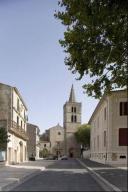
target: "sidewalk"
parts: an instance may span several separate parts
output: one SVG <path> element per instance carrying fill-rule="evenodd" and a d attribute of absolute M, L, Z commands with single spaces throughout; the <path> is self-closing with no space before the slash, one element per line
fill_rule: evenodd
<path fill-rule="evenodd" d="M 27 163 L 23 163 L 18 165 L 14 165 L 4 166 L 0 167 L 0 191 L 6 191 L 10 190 L 15 186 L 16 186 L 21 183 L 29 179 L 35 175 L 39 173 L 41 172 L 39 171 L 46 169 L 43 167 L 38 167 L 40 166 L 34 167 L 35 166 L 30 166 L 30 162 L 25 162 Z"/>
<path fill-rule="evenodd" d="M 100 180 L 101 180 L 101 183 L 105 183 L 104 182 L 114 191 L 128 191 L 128 186 L 127 181 L 128 177 L 127 166 L 126 168 L 122 167 L 122 168 L 115 167 L 108 165 L 103 164 L 92 161 L 88 159 L 79 159 L 88 170 Z"/>

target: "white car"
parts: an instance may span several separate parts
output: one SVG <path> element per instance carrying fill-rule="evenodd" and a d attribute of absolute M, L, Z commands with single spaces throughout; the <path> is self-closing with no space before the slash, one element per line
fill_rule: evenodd
<path fill-rule="evenodd" d="M 66 155 L 62 155 L 64 156 L 60 157 L 60 160 L 68 160 L 68 157 Z"/>

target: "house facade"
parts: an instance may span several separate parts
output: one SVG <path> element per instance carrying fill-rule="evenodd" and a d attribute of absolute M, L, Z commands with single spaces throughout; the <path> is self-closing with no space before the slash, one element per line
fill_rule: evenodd
<path fill-rule="evenodd" d="M 35 159 L 39 159 L 39 153 L 40 147 L 39 136 L 40 130 L 38 126 L 36 125 L 32 125 L 34 124 L 27 123 L 27 132 L 28 138 L 27 145 L 28 159 L 32 156 L 36 157 L 35 158 Z"/>
<path fill-rule="evenodd" d="M 50 128 L 46 130 L 44 134 L 41 136 L 40 145 L 40 152 L 42 152 L 46 150 L 47 150 L 47 154 L 50 154 L 59 156 L 64 155 L 64 131 L 63 127 L 58 124 L 57 125 Z"/>
<path fill-rule="evenodd" d="M 77 102 L 76 102 L 74 89 L 72 84 L 69 100 L 64 104 L 63 109 L 64 118 L 63 116 L 64 137 L 65 153 L 67 156 L 71 156 L 78 157 L 80 154 L 80 146 L 77 142 L 74 134 L 77 130 L 77 129 L 81 124 L 81 103 Z"/>
<path fill-rule="evenodd" d="M 110 95 L 104 95 L 98 104 L 91 117 L 89 121 L 89 123 L 91 126 L 91 159 L 98 162 L 110 164 L 127 164 L 127 160 L 128 138 L 128 106 L 127 91 L 125 90 L 120 90 L 116 91 L 112 91 Z"/>
<path fill-rule="evenodd" d="M 9 137 L 9 141 L 7 144 L 6 152 L 6 156 L 5 159 L 7 164 L 14 164 L 26 161 L 27 159 L 27 143 L 28 137 L 26 132 L 27 120 L 27 109 L 26 105 L 23 100 L 23 99 L 18 90 L 16 87 L 12 87 L 8 85 L 0 83 L 0 127 L 4 127 L 7 131 L 7 133 Z"/>
<path fill-rule="evenodd" d="M 64 153 L 64 131 L 63 127 L 58 124 L 55 126 L 50 128 L 49 131 L 50 145 L 51 149 L 51 153 L 55 155 L 63 155 Z"/>

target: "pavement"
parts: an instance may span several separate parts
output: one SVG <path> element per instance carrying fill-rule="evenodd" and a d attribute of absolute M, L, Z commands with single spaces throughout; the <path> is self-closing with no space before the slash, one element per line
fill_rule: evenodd
<path fill-rule="evenodd" d="M 87 159 L 77 159 L 77 160 L 84 168 L 88 170 L 93 178 L 106 190 L 103 191 L 128 191 L 127 180 L 127 168 L 122 168 L 114 167 L 95 162 Z M 54 162 L 56 161 L 49 161 L 45 162 L 41 160 L 39 160 L 39 161 L 22 163 L 18 165 L 0 166 L 0 191 L 9 191 L 20 184 L 23 183 L 33 177 L 33 176 L 38 175 L 44 170 L 48 167 L 48 168 L 52 168 Z"/>
<path fill-rule="evenodd" d="M 90 173 L 95 180 L 103 187 L 105 191 L 128 191 L 128 167 L 118 166 L 120 167 L 112 166 L 104 164 L 89 160 L 90 159 L 77 159 Z"/>
<path fill-rule="evenodd" d="M 36 168 L 32 167 L 32 168 L 25 165 L 26 166 L 21 165 L 17 165 L 15 166 L 6 166 L 0 167 L 0 191 L 6 191 L 10 190 L 14 187 L 23 182 L 26 181 L 40 172 L 43 168 L 38 168 L 40 167 Z"/>

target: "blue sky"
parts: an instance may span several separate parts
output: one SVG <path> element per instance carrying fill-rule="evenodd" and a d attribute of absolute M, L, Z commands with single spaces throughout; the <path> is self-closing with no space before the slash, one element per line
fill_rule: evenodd
<path fill-rule="evenodd" d="M 46 129 L 59 123 L 63 126 L 63 106 L 69 97 L 71 87 L 72 83 L 74 86 L 76 98 L 78 102 L 82 102 L 82 123 L 87 123 L 98 101 L 93 98 L 89 97 L 85 94 L 83 94 L 82 84 L 89 79 L 85 78 L 81 82 L 75 79 L 76 75 L 73 75 L 64 64 L 65 53 L 59 43 L 58 40 L 63 38 L 64 26 L 60 22 L 54 18 L 54 13 L 58 8 L 57 0 L 0 0 L 0 82 L 17 87 L 21 94 L 28 108 L 29 122 L 38 125 L 42 133 Z"/>

